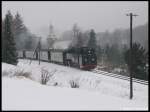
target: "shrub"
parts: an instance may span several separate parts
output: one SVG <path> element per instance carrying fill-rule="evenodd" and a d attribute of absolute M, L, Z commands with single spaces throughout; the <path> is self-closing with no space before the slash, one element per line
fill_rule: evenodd
<path fill-rule="evenodd" d="M 54 74 L 55 74 L 56 70 L 49 72 L 49 71 L 45 69 L 41 69 L 41 84 L 42 84 L 46 85 L 47 83 Z"/>
<path fill-rule="evenodd" d="M 13 76 L 22 76 L 26 78 L 30 78 L 31 79 L 30 75 L 31 77 L 31 73 L 27 72 L 24 72 L 22 69 L 21 71 L 17 70 L 17 72 L 16 70 Z"/>
<path fill-rule="evenodd" d="M 56 82 L 52 85 L 54 86 L 58 86 L 58 82 Z"/>
<path fill-rule="evenodd" d="M 145 67 L 147 62 L 146 61 L 146 53 L 144 47 L 139 43 L 133 43 L 132 52 L 132 62 L 130 58 L 131 49 L 129 49 L 125 52 L 124 56 L 125 54 L 125 61 L 128 66 L 128 67 L 131 72 L 132 69 L 132 73 L 134 78 L 138 78 L 144 80 L 148 80 L 148 78 L 146 74 L 146 70 Z"/>
<path fill-rule="evenodd" d="M 69 81 L 71 88 L 79 88 L 79 82 L 76 80 L 71 80 Z"/>

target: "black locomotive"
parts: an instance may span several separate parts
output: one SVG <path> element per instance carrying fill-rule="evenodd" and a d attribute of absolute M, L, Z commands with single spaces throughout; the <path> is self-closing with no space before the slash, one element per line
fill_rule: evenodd
<path fill-rule="evenodd" d="M 42 49 L 41 48 L 40 53 L 36 51 L 34 51 L 36 52 L 27 50 L 19 51 L 18 50 L 19 58 L 22 58 L 35 59 L 35 60 L 40 58 L 40 60 L 54 63 L 61 64 L 67 66 L 75 67 L 78 68 L 86 70 L 94 69 L 97 65 L 97 59 L 95 51 L 93 48 L 86 47 L 83 47 L 79 48 L 72 48 L 63 50 L 59 49 L 47 49 L 47 50 Z"/>

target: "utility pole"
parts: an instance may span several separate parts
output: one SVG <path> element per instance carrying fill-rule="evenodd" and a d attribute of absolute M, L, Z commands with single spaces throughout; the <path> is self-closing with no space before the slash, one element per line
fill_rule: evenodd
<path fill-rule="evenodd" d="M 40 56 L 41 44 L 41 37 L 40 37 L 38 45 L 39 55 L 39 66 L 40 64 Z"/>
<path fill-rule="evenodd" d="M 130 16 L 130 63 L 129 67 L 130 73 L 130 99 L 134 98 L 133 97 L 133 83 L 132 79 L 133 75 L 132 70 L 132 26 L 133 16 L 136 16 L 134 17 L 138 16 L 138 15 L 131 13 L 127 14 L 126 15 L 126 16 Z"/>

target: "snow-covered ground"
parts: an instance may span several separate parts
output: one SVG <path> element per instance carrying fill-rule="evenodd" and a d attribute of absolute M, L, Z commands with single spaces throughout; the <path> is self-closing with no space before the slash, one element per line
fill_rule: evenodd
<path fill-rule="evenodd" d="M 84 71 L 73 68 L 66 67 L 54 64 L 43 62 L 38 66 L 38 61 L 34 61 L 30 64 L 30 60 L 20 60 L 17 66 L 10 65 L 5 63 L 2 63 L 2 108 L 4 110 L 148 110 L 148 86 L 136 83 L 133 83 L 134 91 L 133 90 L 134 95 L 133 99 L 129 101 L 129 82 L 124 80 L 119 79 L 94 73 L 88 71 Z M 49 71 L 56 70 L 55 74 L 49 81 L 46 86 L 39 83 L 41 78 L 41 69 L 45 69 Z M 31 73 L 31 80 L 23 77 L 12 77 L 15 71 L 22 71 Z M 74 80 L 79 83 L 79 88 L 71 88 L 69 81 Z M 59 84 L 56 86 L 52 86 L 57 82 Z M 5 76 L 9 73 L 9 77 Z"/>

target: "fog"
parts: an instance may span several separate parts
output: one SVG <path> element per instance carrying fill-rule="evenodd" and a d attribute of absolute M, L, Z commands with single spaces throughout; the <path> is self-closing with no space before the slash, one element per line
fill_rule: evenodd
<path fill-rule="evenodd" d="M 148 21 L 148 2 L 135 1 L 133 2 L 128 1 L 126 2 L 112 2 L 88 1 L 83 2 L 79 1 L 74 2 L 76 1 L 69 2 L 65 1 L 59 2 L 55 1 L 43 2 L 35 2 L 27 1 L 29 2 L 21 1 L 23 2 L 11 1 L 8 2 L 4 1 L 2 3 L 2 18 L 4 18 L 8 10 L 10 10 L 14 15 L 18 11 L 21 15 L 23 19 L 24 23 L 32 33 L 37 34 L 35 35 L 46 37 L 48 34 L 48 28 L 50 24 L 53 24 L 55 32 L 57 33 L 58 37 L 63 32 L 67 30 L 71 30 L 73 26 L 74 23 L 77 23 L 80 27 L 80 28 L 84 30 L 88 30 L 93 28 L 96 32 L 103 32 L 107 30 L 109 31 L 113 31 L 118 28 L 129 28 L 129 17 L 125 14 L 132 12 L 139 15 L 139 16 L 133 19 L 133 27 L 144 24 Z"/>

